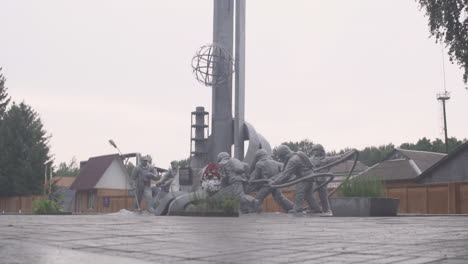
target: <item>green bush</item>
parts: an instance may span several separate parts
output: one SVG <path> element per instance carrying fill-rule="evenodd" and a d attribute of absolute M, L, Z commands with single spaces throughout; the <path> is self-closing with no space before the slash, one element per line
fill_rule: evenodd
<path fill-rule="evenodd" d="M 238 212 L 240 207 L 240 203 L 237 198 L 227 197 L 216 198 L 214 197 L 209 197 L 201 199 L 197 199 L 193 202 L 192 206 L 187 207 L 186 212 L 215 212 L 234 213 Z"/>
<path fill-rule="evenodd" d="M 239 199 L 230 197 L 223 197 L 220 202 L 220 206 L 222 211 L 226 213 L 234 213 L 238 212 L 240 208 L 240 204 Z"/>
<path fill-rule="evenodd" d="M 33 214 L 41 214 L 56 213 L 60 211 L 60 206 L 55 202 L 46 198 L 41 198 L 39 199 L 34 201 L 33 204 Z"/>
<path fill-rule="evenodd" d="M 356 177 L 351 179 L 346 180 L 340 187 L 338 191 L 338 196 L 345 197 L 385 197 L 385 187 L 381 179 L 377 177 L 366 178 L 360 177 Z"/>

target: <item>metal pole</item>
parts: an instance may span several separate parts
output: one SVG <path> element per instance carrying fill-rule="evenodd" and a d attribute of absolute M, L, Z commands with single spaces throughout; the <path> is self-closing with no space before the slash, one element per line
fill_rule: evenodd
<path fill-rule="evenodd" d="M 44 178 L 44 184 L 43 193 L 45 196 L 46 192 L 47 176 L 47 164 L 47 163 L 43 165 L 45 165 Z"/>
<path fill-rule="evenodd" d="M 232 104 L 232 78 L 231 75 L 225 83 L 217 83 L 212 88 L 212 119 L 209 158 L 211 162 L 215 162 L 218 152 L 225 152 L 231 153 L 231 147 L 233 143 L 233 127 Z M 234 0 L 214 0 L 213 43 L 225 49 L 229 54 L 233 55 L 233 38 Z M 215 59 L 213 71 L 215 75 L 219 71 L 218 67 L 226 67 L 225 62 Z"/>
<path fill-rule="evenodd" d="M 446 153 L 448 154 L 449 152 L 448 142 L 447 129 L 446 111 L 445 102 L 447 100 L 442 100 L 443 108 L 444 124 L 445 140 Z"/>
<path fill-rule="evenodd" d="M 235 110 L 234 133 L 234 157 L 242 161 L 244 157 L 244 133 L 245 107 L 245 16 L 246 0 L 236 0 L 235 19 L 235 50 L 236 48 L 235 57 Z"/>

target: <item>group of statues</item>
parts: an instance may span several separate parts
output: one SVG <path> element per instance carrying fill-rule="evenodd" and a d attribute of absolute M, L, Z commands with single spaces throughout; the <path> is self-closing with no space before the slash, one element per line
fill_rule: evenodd
<path fill-rule="evenodd" d="M 217 157 L 217 165 L 221 179 L 220 184 L 220 189 L 215 195 L 219 197 L 231 196 L 239 200 L 241 213 L 260 213 L 262 209 L 262 202 L 270 193 L 277 204 L 289 213 L 307 212 L 312 213 L 329 213 L 327 186 L 327 178 L 319 175 L 326 175 L 329 169 L 327 164 L 335 163 L 343 157 L 343 155 L 327 156 L 322 145 L 316 143 L 312 148 L 312 157 L 308 156 L 302 152 L 294 152 L 286 145 L 280 145 L 277 149 L 277 154 L 280 161 L 275 161 L 269 153 L 262 149 L 257 150 L 253 164 L 250 166 L 224 152 L 219 153 Z M 168 194 L 180 191 L 179 178 L 179 167 L 177 161 L 172 161 L 169 169 L 161 175 L 155 170 L 150 161 L 150 157 L 146 156 L 141 159 L 141 163 L 133 170 L 132 174 L 135 190 L 135 208 L 140 209 L 142 199 L 146 200 L 148 211 L 153 212 L 158 205 L 158 201 Z M 292 202 L 283 195 L 280 188 L 293 180 L 295 184 L 294 201 Z M 318 190 L 319 198 L 319 203 L 314 196 L 313 191 Z M 151 188 L 151 180 L 159 181 L 155 186 Z M 304 202 L 308 203 L 308 208 L 304 208 Z M 249 194 L 255 192 L 255 197 Z"/>
<path fill-rule="evenodd" d="M 317 171 L 317 169 L 336 161 L 342 158 L 343 155 L 327 156 L 322 145 L 317 144 L 312 146 L 312 157 L 308 157 L 302 152 L 294 152 L 286 145 L 281 145 L 277 148 L 277 152 L 280 162 L 274 160 L 265 150 L 261 149 L 257 150 L 254 161 L 250 170 L 248 165 L 239 161 L 235 158 L 231 158 L 227 153 L 223 152 L 218 155 L 218 165 L 222 179 L 221 189 L 220 191 L 221 195 L 229 195 L 237 197 L 241 203 L 241 210 L 245 212 L 251 212 L 253 211 L 258 213 L 262 211 L 261 204 L 266 197 L 271 194 L 276 203 L 282 207 L 287 213 L 298 213 L 306 211 L 304 207 L 304 200 L 308 203 L 308 211 L 311 213 L 329 213 L 329 207 L 326 180 L 323 176 L 308 180 L 301 181 L 300 179 L 322 173 L 328 172 L 328 167 Z M 289 182 L 293 180 L 297 180 L 294 195 L 294 201 L 292 202 L 285 197 L 278 186 Z M 313 188 L 314 184 L 318 187 L 318 191 L 320 200 L 320 205 L 316 200 L 313 193 Z M 248 194 L 252 192 L 256 192 L 255 198 Z"/>
<path fill-rule="evenodd" d="M 147 204 L 147 210 L 152 213 L 157 206 L 159 200 L 163 198 L 168 192 L 176 192 L 180 190 L 179 177 L 179 165 L 177 161 L 172 161 L 169 169 L 161 175 L 157 171 L 151 163 L 151 158 L 148 156 L 143 156 L 139 165 L 133 169 L 131 177 L 133 187 L 135 194 L 135 209 L 141 210 L 141 203 L 144 198 Z M 153 188 L 151 185 L 151 180 L 158 181 L 158 183 Z"/>

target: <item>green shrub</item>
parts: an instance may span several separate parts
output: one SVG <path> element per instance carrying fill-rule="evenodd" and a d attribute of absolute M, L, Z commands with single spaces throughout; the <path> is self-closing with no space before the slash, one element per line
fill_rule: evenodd
<path fill-rule="evenodd" d="M 33 214 L 42 214 L 55 213 L 60 211 L 60 207 L 57 203 L 46 198 L 41 198 L 39 199 L 34 201 L 33 204 Z"/>
<path fill-rule="evenodd" d="M 215 212 L 234 213 L 238 212 L 240 207 L 240 203 L 237 198 L 227 197 L 216 198 L 214 197 L 209 197 L 201 199 L 196 199 L 191 206 L 187 207 L 186 212 Z"/>
<path fill-rule="evenodd" d="M 220 206 L 222 211 L 226 213 L 234 213 L 238 212 L 240 208 L 240 204 L 239 199 L 230 197 L 223 197 L 220 201 Z"/>
<path fill-rule="evenodd" d="M 338 191 L 338 196 L 347 197 L 385 197 L 385 187 L 381 179 L 377 177 L 366 178 L 360 177 L 356 177 L 351 179 L 346 180 L 340 187 Z"/>

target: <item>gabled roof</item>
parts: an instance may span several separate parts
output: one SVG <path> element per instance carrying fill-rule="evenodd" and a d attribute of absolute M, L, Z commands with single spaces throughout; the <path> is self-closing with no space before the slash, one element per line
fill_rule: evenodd
<path fill-rule="evenodd" d="M 52 183 L 56 182 L 56 185 L 60 187 L 70 187 L 73 183 L 75 181 L 76 177 L 69 177 L 60 176 L 56 177 L 53 177 L 51 180 Z"/>
<path fill-rule="evenodd" d="M 348 161 L 340 163 L 330 169 L 330 172 L 334 174 L 340 175 L 344 174 L 348 174 L 350 169 L 351 169 L 354 162 L 355 161 L 349 160 Z M 368 167 L 359 161 L 357 161 L 356 166 L 354 170 L 353 174 L 356 174 L 366 170 Z"/>
<path fill-rule="evenodd" d="M 434 164 L 418 176 L 416 180 L 418 181 L 427 176 L 430 175 L 431 172 L 447 163 L 454 158 L 460 154 L 464 151 L 468 150 L 468 141 L 467 141 L 444 157 L 436 163 Z"/>
<path fill-rule="evenodd" d="M 443 153 L 441 153 L 424 151 L 408 150 L 396 148 L 393 152 L 397 151 L 403 155 L 407 158 L 414 161 L 418 167 L 421 172 L 423 172 L 438 162 L 447 155 Z"/>
<path fill-rule="evenodd" d="M 109 155 L 94 157 L 90 158 L 80 170 L 80 172 L 78 176 L 74 182 L 70 187 L 70 189 L 76 190 L 93 189 L 107 169 L 115 159 L 119 159 L 119 154 L 113 154 Z"/>
<path fill-rule="evenodd" d="M 385 181 L 390 181 L 413 180 L 419 176 L 422 173 L 446 156 L 446 154 L 432 152 L 408 150 L 397 148 L 391 152 L 384 161 L 375 165 L 358 175 L 360 177 L 378 177 Z"/>
<path fill-rule="evenodd" d="M 418 176 L 419 174 L 409 160 L 405 159 L 397 159 L 395 160 L 387 160 L 377 164 L 371 167 L 367 170 L 358 175 L 358 177 L 363 177 L 370 178 L 377 177 L 384 181 L 403 180 L 412 179 Z"/>

